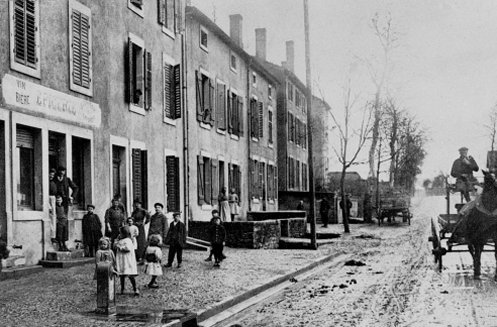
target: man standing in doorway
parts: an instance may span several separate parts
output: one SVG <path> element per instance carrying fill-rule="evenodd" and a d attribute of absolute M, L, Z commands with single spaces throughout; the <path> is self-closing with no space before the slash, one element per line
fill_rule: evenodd
<path fill-rule="evenodd" d="M 67 216 L 69 205 L 72 205 L 73 199 L 77 197 L 78 192 L 78 188 L 76 184 L 73 183 L 71 179 L 66 176 L 66 168 L 62 166 L 58 166 L 57 173 L 54 179 L 56 190 L 56 194 L 61 195 L 62 199 L 62 205 L 64 209 Z M 69 194 L 69 188 L 72 190 L 71 194 Z"/>

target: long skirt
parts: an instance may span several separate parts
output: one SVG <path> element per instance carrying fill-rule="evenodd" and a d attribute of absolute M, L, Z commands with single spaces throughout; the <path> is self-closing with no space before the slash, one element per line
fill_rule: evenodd
<path fill-rule="evenodd" d="M 144 255 L 147 244 L 146 243 L 146 235 L 144 226 L 143 224 L 138 226 L 139 233 L 136 239 L 137 243 L 137 247 L 136 254 L 138 260 L 142 260 Z"/>
<path fill-rule="evenodd" d="M 223 222 L 229 221 L 230 218 L 231 220 L 229 203 L 228 201 L 221 201 L 219 204 L 220 217 Z"/>

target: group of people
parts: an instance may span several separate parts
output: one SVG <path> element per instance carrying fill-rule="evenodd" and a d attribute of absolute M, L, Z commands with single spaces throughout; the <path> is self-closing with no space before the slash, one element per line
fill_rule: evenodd
<path fill-rule="evenodd" d="M 226 187 L 222 187 L 221 191 L 218 197 L 219 211 L 221 221 L 225 222 L 230 220 L 235 222 L 235 217 L 240 214 L 240 209 L 239 205 L 240 203 L 239 198 L 234 188 L 232 188 L 228 196 Z"/>

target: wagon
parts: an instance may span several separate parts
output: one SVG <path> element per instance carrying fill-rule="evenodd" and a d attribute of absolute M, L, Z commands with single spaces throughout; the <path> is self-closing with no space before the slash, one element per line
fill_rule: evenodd
<path fill-rule="evenodd" d="M 410 226 L 410 221 L 412 217 L 410 210 L 410 197 L 407 193 L 400 191 L 392 191 L 380 195 L 379 204 L 377 210 L 377 214 L 378 224 L 381 225 L 386 217 L 388 222 L 395 221 L 396 218 L 401 218 L 403 222 L 407 222 Z"/>

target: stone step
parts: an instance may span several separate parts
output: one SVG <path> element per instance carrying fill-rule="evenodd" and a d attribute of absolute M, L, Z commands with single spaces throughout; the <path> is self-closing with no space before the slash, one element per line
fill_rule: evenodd
<path fill-rule="evenodd" d="M 59 251 L 47 251 L 45 261 L 71 261 L 84 258 L 84 250 L 80 249 L 74 249 L 69 252 Z"/>
<path fill-rule="evenodd" d="M 319 239 L 329 239 L 338 238 L 342 235 L 340 233 L 328 232 L 318 231 L 320 232 L 316 232 L 316 238 Z M 310 233 L 306 233 L 306 238 L 310 238 Z"/>
<path fill-rule="evenodd" d="M 43 270 L 43 267 L 39 265 L 34 266 L 18 267 L 5 269 L 0 272 L 0 281 L 8 279 L 18 279 L 34 273 L 39 272 Z"/>
<path fill-rule="evenodd" d="M 310 238 L 293 238 L 281 237 L 279 243 L 279 248 L 282 249 L 306 249 L 310 248 L 311 244 L 311 242 Z M 321 245 L 333 243 L 333 240 L 327 239 L 317 239 L 317 242 L 318 246 Z"/>
<path fill-rule="evenodd" d="M 6 268 L 21 267 L 25 266 L 26 262 L 26 260 L 25 256 L 21 255 L 12 255 L 8 257 L 10 258 L 4 259 L 2 261 L 2 268 Z"/>
<path fill-rule="evenodd" d="M 83 258 L 72 260 L 59 261 L 49 260 L 40 260 L 40 265 L 44 267 L 45 268 L 68 268 L 70 267 L 83 265 L 95 262 L 95 258 Z"/>

